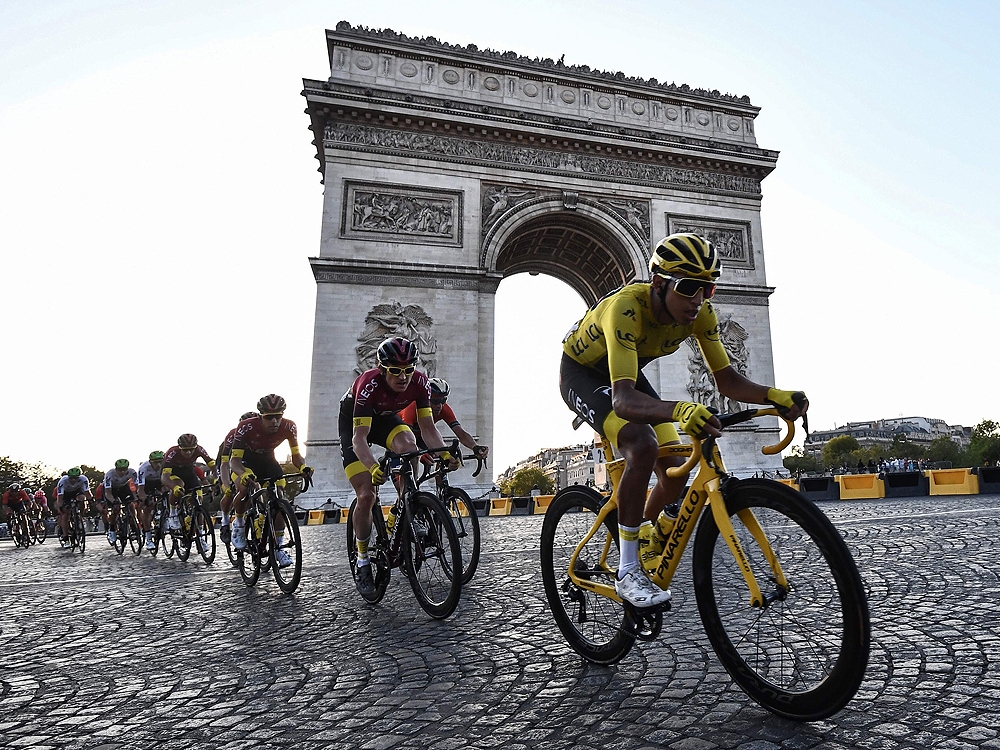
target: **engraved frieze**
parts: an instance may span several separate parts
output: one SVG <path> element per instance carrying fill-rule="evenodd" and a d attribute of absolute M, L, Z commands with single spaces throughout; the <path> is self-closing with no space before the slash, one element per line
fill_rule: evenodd
<path fill-rule="evenodd" d="M 704 237 L 716 247 L 725 265 L 751 269 L 755 267 L 752 249 L 750 243 L 749 223 L 698 220 L 687 217 L 668 216 L 668 228 L 670 233 L 689 232 Z"/>
<path fill-rule="evenodd" d="M 756 197 L 760 195 L 760 181 L 749 177 L 673 167 L 532 147 L 352 124 L 338 122 L 328 125 L 324 132 L 324 145 L 335 147 L 340 144 L 391 153 L 405 152 L 421 158 L 449 158 L 461 161 L 490 163 L 506 168 L 514 166 L 547 171 L 567 171 L 589 176 L 695 189 L 701 191 L 732 193 Z"/>
<path fill-rule="evenodd" d="M 343 236 L 377 236 L 409 241 L 428 242 L 432 244 L 459 244 L 461 240 L 461 193 L 439 192 L 399 186 L 346 182 L 345 187 L 345 213 L 342 230 Z"/>
<path fill-rule="evenodd" d="M 714 380 L 697 344 L 693 338 L 686 339 L 689 350 L 688 370 L 689 376 L 687 391 L 692 401 L 716 408 L 721 412 L 735 412 L 744 408 L 742 404 L 720 394 L 715 387 Z M 749 353 L 746 344 L 748 332 L 729 315 L 720 320 L 720 339 L 729 356 L 731 367 L 743 376 L 749 377 L 748 365 Z"/>
<path fill-rule="evenodd" d="M 526 190 L 504 185 L 484 185 L 482 192 L 482 233 L 485 234 L 488 230 L 507 210 L 535 197 L 538 191 L 533 190 Z"/>
<path fill-rule="evenodd" d="M 415 344 L 419 354 L 418 367 L 432 378 L 436 371 L 436 339 L 431 332 L 433 320 L 420 305 L 412 304 L 404 305 L 392 299 L 388 303 L 375 305 L 366 317 L 364 330 L 357 339 L 356 356 L 357 365 L 354 371 L 358 374 L 375 366 L 376 360 L 376 351 L 380 343 L 388 337 L 398 336 L 408 339 Z"/>
<path fill-rule="evenodd" d="M 648 201 L 599 199 L 600 204 L 608 208 L 620 217 L 629 227 L 635 231 L 638 237 L 648 241 L 650 233 L 650 209 Z"/>

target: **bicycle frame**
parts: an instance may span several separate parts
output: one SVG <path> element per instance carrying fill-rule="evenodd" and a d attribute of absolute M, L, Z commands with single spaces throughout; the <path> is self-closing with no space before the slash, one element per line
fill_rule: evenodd
<path fill-rule="evenodd" d="M 689 456 L 684 465 L 667 469 L 668 476 L 674 477 L 686 474 L 697 464 L 698 472 L 685 496 L 655 569 L 650 572 L 650 578 L 662 588 L 669 588 L 690 538 L 706 505 L 710 507 L 720 534 L 725 540 L 745 579 L 752 607 L 763 608 L 778 595 L 764 596 L 750 566 L 730 520 L 721 488 L 723 480 L 729 476 L 725 471 L 720 450 L 713 439 L 710 444 L 711 459 L 706 458 L 702 440 L 694 439 L 692 444 L 660 446 L 659 457 Z M 577 558 L 586 545 L 602 528 L 609 514 L 617 509 L 618 485 L 625 463 L 623 458 L 607 464 L 609 480 L 612 485 L 612 493 L 608 501 L 603 505 L 589 531 L 576 547 L 569 563 L 568 576 L 577 587 L 622 602 L 613 585 L 594 582 L 575 573 Z M 786 593 L 790 587 L 765 533 L 750 510 L 738 511 L 739 517 L 758 543 L 769 564 L 776 583 Z M 772 455 L 784 449 L 794 436 L 794 424 L 784 419 L 789 431 L 779 443 L 762 449 L 765 454 Z M 746 420 L 762 416 L 781 416 L 775 408 L 748 410 L 739 414 Z M 615 573 L 606 561 L 614 539 L 608 532 L 600 562 L 601 567 L 610 573 Z"/>

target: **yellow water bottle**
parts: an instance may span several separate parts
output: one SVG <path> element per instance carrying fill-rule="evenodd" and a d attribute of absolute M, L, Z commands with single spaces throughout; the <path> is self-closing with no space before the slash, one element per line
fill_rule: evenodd
<path fill-rule="evenodd" d="M 263 530 L 264 520 L 263 514 L 258 514 L 254 520 L 253 525 L 254 529 L 254 533 L 255 539 L 261 539 Z"/>
<path fill-rule="evenodd" d="M 391 537 L 396 523 L 397 515 L 395 505 L 389 511 L 386 522 L 387 535 Z"/>

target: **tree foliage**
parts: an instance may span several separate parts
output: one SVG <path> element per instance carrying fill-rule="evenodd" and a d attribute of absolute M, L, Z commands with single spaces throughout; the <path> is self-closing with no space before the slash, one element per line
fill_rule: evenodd
<path fill-rule="evenodd" d="M 795 474 L 802 473 L 819 472 L 822 468 L 819 460 L 813 456 L 805 454 L 802 446 L 794 446 L 786 457 L 785 455 L 782 460 L 784 468 L 791 473 Z"/>
<path fill-rule="evenodd" d="M 27 488 L 34 490 L 42 488 L 49 497 L 51 488 L 54 487 L 60 476 L 50 468 L 40 463 L 30 463 L 20 462 L 8 457 L 0 457 L 0 490 L 5 490 L 11 484 L 16 482 Z"/>
<path fill-rule="evenodd" d="M 994 465 L 1000 462 L 1000 424 L 992 420 L 984 420 L 973 428 L 969 451 L 972 461 L 976 465 Z"/>
<path fill-rule="evenodd" d="M 838 467 L 850 464 L 851 462 L 852 453 L 861 449 L 860 445 L 856 438 L 850 435 L 842 435 L 832 438 L 823 448 L 822 455 L 823 465 L 827 467 Z"/>
<path fill-rule="evenodd" d="M 532 467 L 527 467 L 517 471 L 509 478 L 500 481 L 498 486 L 503 496 L 519 497 L 527 496 L 536 485 L 542 494 L 551 494 L 554 489 L 554 482 L 538 468 Z"/>

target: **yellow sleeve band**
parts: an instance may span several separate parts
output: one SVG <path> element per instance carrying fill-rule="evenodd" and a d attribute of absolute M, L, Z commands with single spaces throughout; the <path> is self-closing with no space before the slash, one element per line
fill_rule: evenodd
<path fill-rule="evenodd" d="M 207 463 L 208 468 L 213 468 L 217 465 L 215 461 L 210 459 Z"/>
<path fill-rule="evenodd" d="M 423 408 L 417 408 L 417 418 L 424 417 L 432 417 L 433 413 L 432 409 L 428 407 Z"/>
<path fill-rule="evenodd" d="M 300 450 L 298 445 L 297 444 L 291 447 L 291 454 L 294 455 L 300 455 Z"/>
<path fill-rule="evenodd" d="M 230 458 L 242 459 L 244 453 L 244 449 L 233 449 Z"/>
<path fill-rule="evenodd" d="M 356 428 L 360 426 L 367 427 L 371 428 L 372 421 L 372 417 L 354 417 L 353 422 L 353 426 Z"/>

